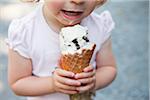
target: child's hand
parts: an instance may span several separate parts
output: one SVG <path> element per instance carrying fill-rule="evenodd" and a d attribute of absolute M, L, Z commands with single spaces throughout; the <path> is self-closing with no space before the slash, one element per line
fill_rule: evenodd
<path fill-rule="evenodd" d="M 75 74 L 73 72 L 62 70 L 64 69 L 58 68 L 54 71 L 52 78 L 53 76 L 54 85 L 54 89 L 56 92 L 60 92 L 68 94 L 74 94 L 78 92 L 76 89 L 76 87 L 81 85 L 81 83 L 77 80 L 74 79 Z"/>
<path fill-rule="evenodd" d="M 75 80 L 76 79 L 81 82 L 82 85 L 78 87 L 77 86 L 77 91 L 81 93 L 86 91 L 91 90 L 94 88 L 95 84 L 95 70 L 91 65 L 87 67 L 84 69 L 84 72 L 76 74 L 75 76 Z"/>

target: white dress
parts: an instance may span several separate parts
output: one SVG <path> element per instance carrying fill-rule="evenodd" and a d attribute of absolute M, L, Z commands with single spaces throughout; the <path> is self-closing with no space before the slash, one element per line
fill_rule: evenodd
<path fill-rule="evenodd" d="M 23 18 L 14 19 L 11 23 L 9 27 L 8 33 L 8 37 L 6 41 L 9 47 L 10 48 L 19 53 L 23 57 L 32 59 L 33 75 L 40 77 L 51 76 L 53 71 L 57 65 L 60 55 L 59 37 L 59 33 L 54 32 L 48 25 L 45 20 L 43 14 L 42 9 L 43 6 L 41 4 L 38 8 L 26 16 L 22 17 Z M 101 47 L 102 43 L 106 41 L 109 38 L 111 31 L 114 27 L 114 23 L 110 14 L 109 11 L 104 11 L 99 15 L 93 12 L 87 17 L 82 20 L 81 25 L 86 26 L 88 29 L 88 37 L 90 41 L 96 43 L 96 48 L 90 63 L 94 66 L 96 66 L 95 57 L 96 57 L 96 53 Z M 65 94 L 59 93 L 54 93 L 54 94 L 32 97 L 28 97 L 28 100 L 69 100 L 69 96 Z"/>

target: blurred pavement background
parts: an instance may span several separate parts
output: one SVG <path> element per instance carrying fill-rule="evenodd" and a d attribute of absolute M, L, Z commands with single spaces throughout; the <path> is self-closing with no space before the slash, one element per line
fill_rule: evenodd
<path fill-rule="evenodd" d="M 100 13 L 105 10 L 109 10 L 112 14 L 113 18 L 116 23 L 116 28 L 112 31 L 113 50 L 116 57 L 117 64 L 118 68 L 118 74 L 116 79 L 112 84 L 105 88 L 101 90 L 97 91 L 96 95 L 95 100 L 148 100 L 149 98 L 149 93 L 148 88 L 149 90 L 148 77 L 148 29 L 149 19 L 148 21 L 149 15 L 149 1 L 147 0 L 111 0 L 104 6 L 97 9 L 96 8 L 96 12 Z M 35 8 L 31 5 L 24 4 L 19 2 L 20 1 L 16 2 L 16 0 L 0 0 L 0 100 L 25 100 L 25 98 L 23 97 L 16 96 L 10 89 L 7 82 L 7 47 L 5 43 L 4 44 L 4 40 L 7 36 L 7 32 L 8 26 L 10 22 L 12 19 L 23 15 Z"/>

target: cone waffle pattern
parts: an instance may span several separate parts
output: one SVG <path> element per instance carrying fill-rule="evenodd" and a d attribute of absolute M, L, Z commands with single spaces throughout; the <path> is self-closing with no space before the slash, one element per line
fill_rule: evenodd
<path fill-rule="evenodd" d="M 68 54 L 62 55 L 60 62 L 60 64 L 61 68 L 65 70 L 74 72 L 75 73 L 81 73 L 85 67 L 87 67 L 89 64 L 93 53 L 96 46 L 94 43 L 92 50 L 87 49 L 83 49 L 81 54 L 77 53 L 73 54 Z"/>

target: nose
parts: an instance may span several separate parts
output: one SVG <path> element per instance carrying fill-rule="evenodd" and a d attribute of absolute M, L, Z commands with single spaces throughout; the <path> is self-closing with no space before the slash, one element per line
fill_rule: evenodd
<path fill-rule="evenodd" d="M 84 0 L 69 0 L 73 3 L 78 4 L 82 4 L 86 1 Z"/>

